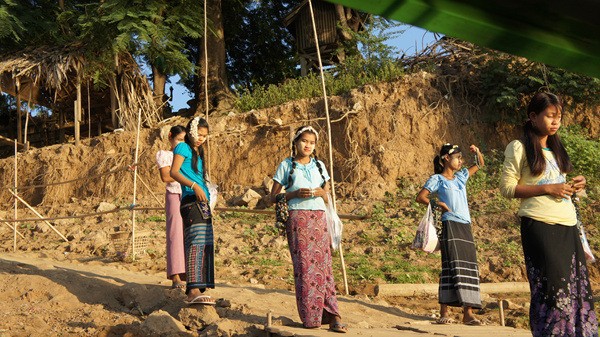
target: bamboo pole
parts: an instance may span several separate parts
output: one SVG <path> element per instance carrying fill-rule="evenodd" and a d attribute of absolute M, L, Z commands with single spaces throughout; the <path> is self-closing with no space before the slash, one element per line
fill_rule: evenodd
<path fill-rule="evenodd" d="M 11 190 L 9 190 L 10 193 L 14 195 L 16 199 L 17 199 L 21 202 L 28 208 L 37 216 L 41 219 L 45 218 L 39 213 L 29 204 L 23 199 L 14 192 Z M 68 242 L 68 239 L 61 233 L 51 224 L 47 221 L 43 221 L 56 233 L 66 242 Z"/>
<path fill-rule="evenodd" d="M 18 157 L 17 159 L 18 153 L 17 141 L 15 138 L 14 145 L 14 154 L 15 152 L 14 159 L 14 192 L 17 193 L 17 186 L 18 170 L 17 172 L 18 166 Z M 13 252 L 16 252 L 16 230 L 17 226 L 15 222 L 13 230 Z M 16 220 L 18 217 L 18 202 L 15 196 L 14 205 L 14 219 Z"/>
<path fill-rule="evenodd" d="M 141 124 L 141 107 L 138 111 L 138 118 L 136 140 L 136 145 L 134 159 L 134 170 L 133 193 L 133 198 L 132 205 L 134 208 L 136 204 L 137 190 L 138 164 L 139 146 L 139 140 Z M 135 260 L 135 236 L 136 216 L 136 212 L 135 207 L 132 211 L 132 259 Z"/>
<path fill-rule="evenodd" d="M 208 54 L 207 47 L 208 49 L 207 36 L 208 32 L 207 25 L 207 4 L 208 0 L 205 0 L 204 3 L 204 69 L 204 82 L 205 104 L 205 119 L 208 125 L 209 119 L 209 106 L 208 83 Z M 206 164 L 207 171 L 206 173 L 210 180 L 211 175 L 210 144 L 210 140 L 208 136 L 206 139 L 206 149 L 207 147 L 206 156 L 207 166 Z"/>
<path fill-rule="evenodd" d="M 2 223 L 9 227 L 12 231 L 13 229 L 13 235 L 15 235 L 15 231 L 20 237 L 24 239 L 25 238 L 16 228 L 16 226 L 13 227 L 10 223 L 3 221 L 2 222 Z M 13 240 L 13 251 L 17 250 L 16 249 L 16 237 L 14 237 Z"/>
<path fill-rule="evenodd" d="M 322 62 L 318 40 L 318 36 L 312 3 L 312 1 L 308 0 L 309 7 L 311 15 L 312 24 L 319 67 L 323 94 L 327 125 L 327 131 L 329 146 L 329 164 L 331 191 L 333 207 L 337 212 L 336 203 L 336 196 L 335 189 L 332 147 L 331 125 L 328 102 L 325 81 Z M 342 244 L 340 243 L 339 251 L 342 269 L 342 273 L 344 284 L 345 294 L 349 295 L 348 283 Z"/>
<path fill-rule="evenodd" d="M 380 284 L 375 287 L 375 296 L 400 296 L 431 295 L 437 294 L 439 288 L 439 284 Z M 528 282 L 503 282 L 499 283 L 480 283 L 480 292 L 488 294 L 513 293 L 526 293 L 530 291 L 529 284 Z"/>
<path fill-rule="evenodd" d="M 140 175 L 136 173 L 138 177 L 137 177 L 139 180 L 143 185 L 150 193 L 158 203 L 160 205 L 164 208 L 165 207 L 164 203 L 160 201 L 146 182 L 142 179 Z"/>

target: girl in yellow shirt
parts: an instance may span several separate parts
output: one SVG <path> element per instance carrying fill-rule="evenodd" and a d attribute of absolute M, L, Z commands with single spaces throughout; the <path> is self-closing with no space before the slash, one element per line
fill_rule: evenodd
<path fill-rule="evenodd" d="M 521 203 L 518 214 L 521 218 L 521 237 L 527 272 L 531 292 L 530 321 L 531 330 L 534 337 L 561 336 L 585 337 L 598 335 L 598 325 L 593 303 L 585 257 L 578 230 L 575 209 L 570 197 L 585 187 L 586 181 L 583 176 L 576 176 L 568 182 L 565 175 L 573 170 L 569 157 L 557 133 L 561 125 L 563 105 L 559 97 L 550 93 L 538 93 L 531 100 L 528 107 L 528 120 L 525 124 L 523 138 L 512 142 L 506 148 L 500 187 L 501 193 L 508 198 L 521 198 Z"/>

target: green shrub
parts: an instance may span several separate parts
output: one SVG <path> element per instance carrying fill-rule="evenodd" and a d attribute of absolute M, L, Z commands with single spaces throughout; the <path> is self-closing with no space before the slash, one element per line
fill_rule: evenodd
<path fill-rule="evenodd" d="M 598 182 L 600 179 L 600 140 L 590 139 L 586 134 L 585 130 L 580 125 L 573 125 L 568 127 L 560 129 L 559 134 L 566 148 L 574 168 L 573 176 L 578 175 L 585 175 L 587 182 L 587 190 L 590 197 L 598 197 L 600 193 L 600 185 Z"/>

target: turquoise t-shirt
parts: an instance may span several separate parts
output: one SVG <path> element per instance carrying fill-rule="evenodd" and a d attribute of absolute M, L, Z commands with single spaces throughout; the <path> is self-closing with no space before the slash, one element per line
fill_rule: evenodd
<path fill-rule="evenodd" d="M 185 142 L 181 142 L 174 148 L 173 154 L 182 156 L 184 159 L 180 169 L 180 173 L 189 180 L 194 182 L 202 188 L 208 200 L 210 200 L 210 195 L 203 176 L 203 168 L 202 159 L 198 157 L 197 167 L 198 165 L 198 172 L 195 172 L 192 167 L 192 150 L 190 146 Z M 182 186 L 182 199 L 188 196 L 195 196 L 194 191 L 188 186 Z"/>
<path fill-rule="evenodd" d="M 430 177 L 423 187 L 432 193 L 437 193 L 439 201 L 444 202 L 453 212 L 444 212 L 442 216 L 442 221 L 448 220 L 463 223 L 471 223 L 470 213 L 468 207 L 466 185 L 469 175 L 468 169 L 464 168 L 455 173 L 455 177 L 453 180 L 449 180 L 440 174 L 435 174 Z"/>
<path fill-rule="evenodd" d="M 287 186 L 289 181 L 289 176 L 292 166 L 292 158 L 290 157 L 282 161 L 278 167 L 273 180 L 285 187 L 287 192 L 292 192 L 302 188 L 317 188 L 330 179 L 325 166 L 323 162 L 319 161 L 322 171 L 323 178 L 318 167 L 317 162 L 313 157 L 307 165 L 301 164 L 296 162 L 293 176 L 293 182 L 291 186 Z M 288 201 L 288 209 L 293 210 L 325 210 L 325 203 L 323 198 L 319 197 L 310 197 L 308 198 L 295 198 Z"/>

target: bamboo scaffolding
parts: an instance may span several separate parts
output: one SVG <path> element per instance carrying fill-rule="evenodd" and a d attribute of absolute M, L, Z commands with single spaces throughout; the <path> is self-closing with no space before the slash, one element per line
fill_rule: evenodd
<path fill-rule="evenodd" d="M 333 203 L 333 207 L 337 212 L 336 202 L 336 198 L 334 177 L 332 141 L 331 130 L 331 123 L 324 74 L 318 38 L 318 34 L 313 10 L 312 1 L 308 0 L 309 7 L 311 15 L 312 24 L 319 67 L 323 94 L 327 125 L 329 164 L 331 190 L 332 200 L 329 201 Z M 344 284 L 345 294 L 349 296 L 349 291 L 342 244 L 340 241 L 339 251 L 342 269 L 342 273 Z"/>
<path fill-rule="evenodd" d="M 14 192 L 13 191 L 9 189 L 9 191 L 11 194 L 28 208 L 37 216 L 41 219 L 45 218 L 39 213 L 28 203 Z M 51 224 L 46 220 L 43 221 L 56 233 L 66 242 L 68 242 L 68 239 L 59 231 Z"/>

